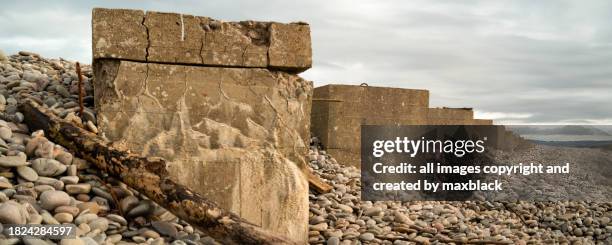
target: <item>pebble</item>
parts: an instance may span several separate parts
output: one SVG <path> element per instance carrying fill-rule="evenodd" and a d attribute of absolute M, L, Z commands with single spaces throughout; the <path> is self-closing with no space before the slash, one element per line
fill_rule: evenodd
<path fill-rule="evenodd" d="M 85 194 L 90 192 L 92 188 L 90 184 L 86 183 L 83 183 L 79 184 L 69 184 L 65 186 L 65 188 L 66 192 L 73 195 L 76 194 Z"/>
<path fill-rule="evenodd" d="M 27 166 L 20 166 L 16 168 L 16 170 L 20 177 L 21 177 L 26 180 L 31 182 L 35 182 L 38 178 L 39 177 L 37 172 L 33 169 Z"/>
<path fill-rule="evenodd" d="M 76 205 L 78 209 L 79 209 L 81 213 L 85 211 L 86 209 L 91 214 L 98 214 L 100 210 L 100 205 L 95 202 L 84 202 Z"/>
<path fill-rule="evenodd" d="M 54 225 L 60 224 L 50 213 L 44 210 L 41 213 L 42 218 L 42 222 L 45 224 Z"/>
<path fill-rule="evenodd" d="M 140 235 L 148 239 L 148 238 L 152 238 L 155 239 L 160 237 L 160 234 L 152 230 L 150 230 L 146 229 L 145 231 L 141 232 L 141 234 Z"/>
<path fill-rule="evenodd" d="M 162 221 L 155 221 L 157 222 L 152 222 L 151 224 L 154 229 L 162 235 L 172 237 L 177 237 L 178 230 L 177 230 L 176 226 L 173 225 L 168 222 Z"/>
<path fill-rule="evenodd" d="M 74 222 L 76 225 L 87 224 L 97 218 L 99 217 L 95 214 L 89 213 L 81 213 L 79 216 L 78 215 L 74 221 Z M 89 227 L 89 226 L 90 225 L 86 226 Z"/>
<path fill-rule="evenodd" d="M 60 206 L 56 208 L 55 208 L 54 212 L 57 213 L 67 213 L 73 216 L 73 217 L 78 215 L 80 212 L 79 208 L 72 206 Z"/>
<path fill-rule="evenodd" d="M 365 215 L 370 216 L 377 216 L 381 214 L 382 214 L 382 209 L 379 207 L 373 207 L 366 209 L 366 211 L 364 213 Z"/>
<path fill-rule="evenodd" d="M 360 241 L 361 240 L 366 241 L 371 241 L 375 239 L 375 238 L 374 234 L 370 233 L 364 233 L 359 236 Z"/>
<path fill-rule="evenodd" d="M 152 212 L 152 205 L 151 201 L 145 200 L 143 200 L 136 206 L 130 210 L 127 214 L 128 217 L 135 217 L 142 216 L 146 216 Z"/>
<path fill-rule="evenodd" d="M 326 244 L 329 245 L 339 245 L 340 243 L 340 239 L 337 237 L 331 237 L 327 240 Z"/>
<path fill-rule="evenodd" d="M 56 176 L 57 176 L 65 172 L 67 168 L 67 166 L 63 164 L 56 160 L 52 159 L 43 158 L 39 158 L 33 161 L 31 167 L 41 176 L 49 177 Z"/>
<path fill-rule="evenodd" d="M 110 214 L 105 217 L 110 220 L 118 223 L 124 226 L 127 225 L 127 220 L 121 216 L 114 214 Z M 191 226 L 186 226 L 189 227 Z"/>
<path fill-rule="evenodd" d="M 71 223 L 73 220 L 73 215 L 68 213 L 56 213 L 54 216 L 55 219 L 60 223 Z"/>
<path fill-rule="evenodd" d="M 60 181 L 64 182 L 67 185 L 73 184 L 77 184 L 79 180 L 79 177 L 77 176 L 64 176 L 60 178 Z"/>
<path fill-rule="evenodd" d="M 40 196 L 40 201 L 41 207 L 47 210 L 53 210 L 57 207 L 67 205 L 69 205 L 71 200 L 69 195 L 66 193 L 62 191 L 44 191 Z"/>
<path fill-rule="evenodd" d="M 92 230 L 93 230 L 97 229 L 101 231 L 105 231 L 108 229 L 109 225 L 109 223 L 107 219 L 105 218 L 97 218 L 88 223 L 88 224 Z"/>
<path fill-rule="evenodd" d="M 12 132 L 10 128 L 6 127 L 0 127 L 0 138 L 4 140 L 10 140 L 12 136 Z"/>
<path fill-rule="evenodd" d="M 0 224 L 25 224 L 27 220 L 28 216 L 27 212 L 24 207 L 20 204 L 16 202 L 12 201 L 7 201 L 0 204 Z"/>
<path fill-rule="evenodd" d="M 4 156 L 0 157 L 0 167 L 8 167 L 8 168 L 12 167 L 25 166 L 28 164 L 26 161 L 27 160 L 25 154 L 19 154 L 21 155 L 11 156 Z"/>

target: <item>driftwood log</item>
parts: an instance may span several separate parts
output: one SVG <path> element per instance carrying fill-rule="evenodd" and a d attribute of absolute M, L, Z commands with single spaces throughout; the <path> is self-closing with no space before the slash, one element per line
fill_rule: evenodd
<path fill-rule="evenodd" d="M 164 160 L 160 158 L 144 158 L 115 146 L 94 134 L 54 115 L 33 101 L 28 100 L 20 105 L 20 109 L 24 116 L 24 121 L 31 130 L 44 130 L 46 137 L 72 151 L 75 155 L 87 160 L 109 175 L 119 179 L 132 188 L 138 191 L 190 224 L 225 244 L 297 244 L 288 238 L 268 232 L 248 222 L 237 215 L 219 208 L 217 204 L 181 185 L 170 179 Z"/>

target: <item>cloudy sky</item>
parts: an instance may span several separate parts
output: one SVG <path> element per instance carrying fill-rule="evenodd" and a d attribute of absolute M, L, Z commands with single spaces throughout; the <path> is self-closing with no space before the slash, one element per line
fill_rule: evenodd
<path fill-rule="evenodd" d="M 49 57 L 59 57 L 91 63 L 91 7 L 115 7 L 188 13 L 226 20 L 271 20 L 284 22 L 303 21 L 310 23 L 313 43 L 313 67 L 301 76 L 314 81 L 316 86 L 332 83 L 355 84 L 366 82 L 372 86 L 387 86 L 426 89 L 430 90 L 431 106 L 474 107 L 481 118 L 491 118 L 503 123 L 612 124 L 612 1 L 402 1 L 311 0 L 297 2 L 280 0 L 246 1 L 208 0 L 200 1 L 22 1 L 5 2 L 0 10 L 0 48 L 8 54 L 27 49 Z"/>

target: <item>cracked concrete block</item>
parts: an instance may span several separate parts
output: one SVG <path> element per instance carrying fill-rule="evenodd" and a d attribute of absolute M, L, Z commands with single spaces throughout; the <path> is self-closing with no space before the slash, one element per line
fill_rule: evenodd
<path fill-rule="evenodd" d="M 202 25 L 206 31 L 206 35 L 201 52 L 202 60 L 204 64 L 224 66 L 249 67 L 268 67 L 268 48 L 269 40 L 268 27 L 270 23 L 249 21 L 241 22 L 222 22 L 206 18 L 202 18 Z"/>
<path fill-rule="evenodd" d="M 308 149 L 312 83 L 290 73 L 257 68 L 236 68 L 191 66 L 111 60 L 97 60 L 94 64 L 96 106 L 99 130 L 111 140 L 121 142 L 134 152 L 139 152 L 144 156 L 164 157 L 168 162 L 168 169 L 174 179 L 213 200 L 251 222 L 278 233 L 306 242 L 308 235 L 308 181 L 301 171 L 305 166 L 304 158 Z"/>
<path fill-rule="evenodd" d="M 143 25 L 144 16 L 144 12 L 140 10 L 114 9 L 94 8 L 92 12 L 92 47 L 94 59 L 103 58 L 107 58 L 133 60 L 146 60 L 148 42 L 146 29 Z"/>
<path fill-rule="evenodd" d="M 297 68 L 302 68 L 298 71 L 306 70 L 312 66 L 312 55 L 310 33 L 310 28 L 308 24 L 302 23 L 283 24 L 277 23 L 272 23 L 270 26 L 270 47 L 268 52 L 269 58 L 269 65 L 273 68 L 293 70 Z"/>
<path fill-rule="evenodd" d="M 196 64 L 201 63 L 202 59 L 200 54 L 202 47 L 204 36 L 204 31 L 201 26 L 200 18 L 192 15 L 185 15 L 148 11 L 145 16 L 143 24 L 148 30 L 149 41 L 148 56 L 148 62 Z"/>
<path fill-rule="evenodd" d="M 226 22 L 209 18 L 189 15 L 148 11 L 109 9 L 95 8 L 92 15 L 94 59 L 108 58 L 161 63 L 211 66 L 268 68 L 272 70 L 281 70 L 289 72 L 302 72 L 311 67 L 311 51 L 310 30 L 308 24 L 288 24 L 252 21 Z"/>

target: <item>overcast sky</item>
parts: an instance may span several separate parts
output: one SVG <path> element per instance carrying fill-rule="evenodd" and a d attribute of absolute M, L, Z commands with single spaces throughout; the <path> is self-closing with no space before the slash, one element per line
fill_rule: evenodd
<path fill-rule="evenodd" d="M 355 84 L 366 82 L 372 86 L 387 86 L 426 89 L 430 90 L 431 106 L 473 107 L 480 118 L 491 118 L 502 123 L 571 123 L 612 124 L 612 1 L 400 1 L 312 0 L 296 2 L 279 0 L 247 1 L 208 0 L 201 1 L 19 1 L 5 2 L 0 10 L 0 49 L 10 54 L 23 50 L 35 51 L 46 57 L 59 57 L 91 63 L 91 8 L 96 7 L 115 7 L 187 13 L 227 20 L 271 20 L 284 22 L 305 21 L 311 24 L 313 51 L 313 68 L 303 73 L 303 77 L 314 81 L 316 86 L 332 83 Z"/>

